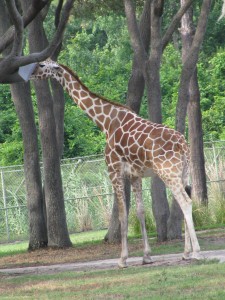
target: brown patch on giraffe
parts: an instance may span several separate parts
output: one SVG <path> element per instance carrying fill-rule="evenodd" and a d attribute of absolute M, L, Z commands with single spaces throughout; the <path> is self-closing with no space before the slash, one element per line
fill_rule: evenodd
<path fill-rule="evenodd" d="M 141 122 L 135 122 L 130 128 L 129 130 L 131 131 L 137 129 L 141 124 Z"/>
<path fill-rule="evenodd" d="M 109 115 L 110 109 L 111 111 L 111 106 L 109 105 L 103 107 L 103 112 L 105 115 Z"/>
<path fill-rule="evenodd" d="M 128 143 L 128 141 L 129 133 L 124 133 L 122 137 L 121 138 L 120 143 L 122 147 L 125 147 Z"/>
<path fill-rule="evenodd" d="M 86 108 L 83 104 L 81 101 L 79 105 L 81 109 L 85 111 L 86 109 Z"/>
<path fill-rule="evenodd" d="M 115 148 L 116 153 L 117 153 L 121 156 L 123 156 L 123 150 L 121 146 L 120 145 L 116 145 Z"/>
<path fill-rule="evenodd" d="M 138 140 L 137 138 L 137 143 L 138 141 L 139 145 L 143 145 L 144 141 L 147 139 L 147 135 L 143 133 L 140 132 L 139 135 Z"/>
<path fill-rule="evenodd" d="M 138 154 L 137 152 L 139 158 L 141 161 L 145 161 L 145 152 L 143 148 L 141 146 L 138 150 Z"/>
<path fill-rule="evenodd" d="M 73 96 L 77 98 L 79 98 L 79 94 L 76 89 L 75 91 L 74 89 L 73 94 Z"/>
<path fill-rule="evenodd" d="M 122 120 L 124 119 L 125 115 L 127 115 L 127 112 L 123 111 L 125 110 L 122 111 L 123 110 L 119 111 L 118 116 L 119 119 Z"/>
<path fill-rule="evenodd" d="M 142 124 L 136 129 L 139 131 L 144 132 L 145 126 L 146 128 L 146 124 Z"/>
<path fill-rule="evenodd" d="M 155 157 L 165 155 L 166 152 L 165 152 L 164 148 L 157 148 L 159 149 L 155 149 L 154 152 L 153 156 Z"/>
<path fill-rule="evenodd" d="M 138 168 L 143 167 L 143 165 L 142 161 L 141 161 L 138 159 L 137 158 L 134 162 L 134 163 Z"/>
<path fill-rule="evenodd" d="M 161 128 L 154 128 L 151 132 L 151 137 L 152 139 L 156 139 L 156 138 L 161 136 L 162 131 Z"/>
<path fill-rule="evenodd" d="M 84 98 L 88 96 L 88 93 L 85 91 L 81 91 L 80 94 L 81 97 Z"/>
<path fill-rule="evenodd" d="M 110 130 L 110 134 L 112 134 L 115 130 L 116 129 L 120 126 L 120 123 L 118 119 L 117 118 L 115 119 L 112 121 L 111 120 Z"/>
<path fill-rule="evenodd" d="M 172 150 L 174 145 L 171 141 L 168 141 L 164 146 L 165 151 Z"/>
<path fill-rule="evenodd" d="M 164 167 L 162 168 L 169 169 L 167 168 L 171 169 L 172 165 L 172 162 L 167 160 L 165 161 L 164 161 L 162 165 Z"/>
<path fill-rule="evenodd" d="M 180 144 L 177 143 L 175 144 L 174 145 L 173 151 L 175 152 L 178 152 L 182 154 L 184 153 L 182 146 Z"/>
<path fill-rule="evenodd" d="M 125 123 L 125 125 L 131 120 L 133 120 L 133 115 L 130 113 L 126 113 L 126 115 L 121 125 L 122 127 Z"/>
<path fill-rule="evenodd" d="M 65 72 L 64 77 L 67 81 L 70 81 L 70 75 L 67 73 L 66 74 Z"/>
<path fill-rule="evenodd" d="M 131 147 L 130 145 L 130 152 L 136 154 L 138 150 L 139 146 L 138 145 L 134 143 Z M 129 139 L 128 144 L 130 140 L 131 139 Z"/>
<path fill-rule="evenodd" d="M 100 106 L 96 106 L 95 109 L 96 114 L 101 114 L 102 112 L 102 108 Z"/>
<path fill-rule="evenodd" d="M 83 99 L 80 103 L 81 103 L 87 108 L 91 105 L 89 104 L 93 102 L 90 101 L 90 98 L 85 98 L 87 99 Z"/>
<path fill-rule="evenodd" d="M 95 112 L 92 108 L 87 112 L 93 117 L 95 116 Z"/>
<path fill-rule="evenodd" d="M 103 115 L 100 115 L 97 120 L 98 120 L 99 125 L 102 126 L 103 123 L 105 118 L 104 117 Z"/>
<path fill-rule="evenodd" d="M 113 119 L 118 119 L 117 115 L 118 117 L 118 109 L 113 108 L 110 113 L 110 118 Z"/>
<path fill-rule="evenodd" d="M 128 159 L 131 164 L 132 164 L 133 161 L 137 159 L 138 159 L 137 154 L 130 154 Z"/>
<path fill-rule="evenodd" d="M 72 90 L 73 88 L 73 84 L 70 82 L 68 86 L 69 90 Z"/>
<path fill-rule="evenodd" d="M 108 129 L 110 124 L 111 120 L 108 116 L 105 120 L 104 125 L 105 128 Z"/>
<path fill-rule="evenodd" d="M 73 88 L 77 90 L 81 90 L 79 89 L 81 88 L 79 83 L 77 81 L 73 83 Z"/>

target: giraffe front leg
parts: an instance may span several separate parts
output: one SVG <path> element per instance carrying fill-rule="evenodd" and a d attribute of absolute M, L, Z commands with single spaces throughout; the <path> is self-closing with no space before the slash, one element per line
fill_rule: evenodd
<path fill-rule="evenodd" d="M 183 258 L 184 260 L 188 260 L 191 259 L 191 255 L 190 255 L 192 250 L 191 241 L 189 232 L 188 227 L 186 221 L 187 220 L 184 220 L 185 228 L 185 247 L 183 255 L 182 259 Z"/>
<path fill-rule="evenodd" d="M 148 240 L 146 226 L 145 221 L 145 217 L 144 206 L 142 198 L 142 185 L 141 178 L 136 177 L 132 177 L 131 182 L 133 190 L 135 197 L 136 203 L 137 215 L 141 225 L 142 236 L 143 240 L 144 252 L 143 260 L 143 264 L 148 264 L 152 263 L 152 260 L 150 255 L 151 253 L 151 249 Z"/>
<path fill-rule="evenodd" d="M 127 267 L 128 247 L 127 243 L 128 225 L 128 221 L 126 205 L 125 200 L 124 183 L 123 179 L 121 175 L 117 173 L 110 174 L 110 175 L 116 196 L 117 201 L 118 205 L 119 219 L 121 227 L 121 248 L 122 246 L 121 252 L 121 256 L 118 262 L 119 269 L 120 268 L 125 268 Z"/>
<path fill-rule="evenodd" d="M 125 203 L 124 192 L 120 191 L 117 190 L 116 193 L 118 203 L 119 217 L 120 222 L 121 226 L 121 246 L 122 248 L 121 252 L 121 256 L 118 263 L 119 268 L 125 268 L 127 267 L 128 249 L 127 241 L 128 227 L 128 221 L 126 207 Z"/>

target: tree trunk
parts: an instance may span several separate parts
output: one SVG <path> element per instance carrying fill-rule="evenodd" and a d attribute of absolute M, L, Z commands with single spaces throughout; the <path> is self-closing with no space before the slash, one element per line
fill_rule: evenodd
<path fill-rule="evenodd" d="M 198 83 L 197 73 L 197 69 L 196 69 L 191 79 L 190 86 L 190 98 L 188 108 L 188 117 L 189 135 L 191 158 L 191 165 L 192 191 L 192 198 L 203 204 L 207 205 L 208 201 L 207 189 L 205 167 L 204 148 L 203 137 L 202 122 L 202 118 L 200 104 L 200 95 Z"/>
<path fill-rule="evenodd" d="M 162 52 L 161 25 L 161 18 L 163 10 L 163 1 L 153 1 L 151 5 L 151 41 L 149 62 L 146 69 L 147 75 L 146 73 L 145 80 L 147 89 L 148 101 L 149 119 L 153 122 L 162 124 L 161 96 L 160 75 L 160 66 L 161 62 Z M 166 190 L 165 183 L 156 176 L 152 178 L 151 183 L 152 203 L 153 213 L 156 221 L 157 235 L 157 241 L 163 241 L 167 240 L 167 222 L 169 215 L 169 207 L 166 195 Z"/>
<path fill-rule="evenodd" d="M 183 66 L 181 74 L 180 85 L 177 107 L 176 116 L 176 129 L 184 134 L 185 132 L 185 121 L 187 110 L 188 105 L 190 98 L 190 81 L 196 69 L 200 47 L 201 46 L 206 28 L 208 16 L 210 10 L 211 0 L 204 0 L 202 4 L 201 12 L 199 18 L 198 23 L 195 34 L 192 41 L 188 40 L 185 32 L 189 30 L 189 34 L 192 34 L 193 30 L 192 26 L 190 26 L 189 22 L 191 11 L 190 9 L 182 18 L 182 28 L 186 28 L 182 32 L 182 37 L 183 49 L 188 49 L 183 55 Z M 171 208 L 171 213 L 170 217 L 168 221 L 168 228 L 171 233 L 170 238 L 177 238 L 177 236 L 172 234 L 172 227 L 181 228 L 181 219 L 182 213 L 180 209 L 177 205 L 173 203 Z M 181 6 L 186 0 L 181 0 Z M 173 198 L 173 202 L 176 200 Z"/>
<path fill-rule="evenodd" d="M 43 199 L 41 178 L 39 162 L 37 133 L 36 130 L 32 103 L 30 91 L 30 85 L 26 83 L 11 84 L 10 87 L 13 100 L 19 120 L 23 138 L 24 154 L 24 168 L 26 191 L 26 197 L 28 205 L 29 227 L 29 249 L 35 249 L 47 246 L 47 236 L 46 225 L 43 212 Z M 0 2 L 0 35 L 2 35 L 10 25 L 9 20 L 4 2 Z M 6 55 L 7 50 L 3 51 Z"/>
<path fill-rule="evenodd" d="M 17 83 L 10 86 L 14 103 L 19 120 L 22 132 L 24 149 L 24 169 L 26 189 L 26 195 L 28 203 L 29 227 L 29 249 L 32 250 L 47 246 L 48 243 L 46 226 L 43 209 L 44 204 L 43 201 L 42 186 L 38 152 L 38 146 L 37 135 L 32 104 L 30 90 L 30 85 L 27 83 Z"/>
<path fill-rule="evenodd" d="M 48 246 L 63 247 L 71 246 L 72 244 L 69 238 L 68 229 L 67 229 L 62 182 L 60 166 L 59 150 L 57 146 L 56 129 L 53 106 L 52 96 L 47 81 L 36 81 L 35 84 L 39 116 L 39 124 L 43 157 L 44 175 L 44 189 L 46 205 L 47 224 L 48 242 Z M 41 51 L 46 45 L 46 40 L 41 17 L 37 16 L 33 22 L 29 26 L 29 37 L 30 51 L 33 52 Z M 25 0 L 27 4 L 27 0 Z"/>
<path fill-rule="evenodd" d="M 141 103 L 142 98 L 144 91 L 145 84 L 142 69 L 139 63 L 137 55 L 134 55 L 131 74 L 128 85 L 126 104 L 134 111 L 139 114 Z M 121 240 L 120 223 L 118 214 L 117 199 L 115 194 L 110 224 L 109 225 L 108 231 L 104 239 L 106 241 L 115 243 L 115 242 L 119 243 Z M 142 15 L 140 20 L 139 29 L 145 50 L 148 51 L 149 46 L 150 30 L 149 32 L 150 24 L 150 0 L 146 0 Z M 125 181 L 125 196 L 126 205 L 129 211 L 130 203 L 130 182 L 127 178 Z"/>

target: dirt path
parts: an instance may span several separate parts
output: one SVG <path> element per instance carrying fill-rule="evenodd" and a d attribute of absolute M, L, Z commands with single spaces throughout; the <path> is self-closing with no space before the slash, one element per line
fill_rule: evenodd
<path fill-rule="evenodd" d="M 57 264 L 45 266 L 25 267 L 4 269 L 0 269 L 0 275 L 14 276 L 30 274 L 52 274 L 60 272 L 71 271 L 75 272 L 76 271 L 85 271 L 107 269 L 117 269 L 117 263 L 118 259 L 108 259 L 106 260 L 101 260 L 93 261 L 78 263 L 71 263 Z M 161 255 L 152 256 L 153 263 L 149 265 L 145 265 L 145 267 L 163 266 L 163 265 L 167 266 L 172 265 L 186 265 L 191 263 L 191 261 L 186 261 L 182 260 L 182 254 L 181 253 L 177 254 L 173 254 Z M 212 251 L 202 251 L 203 258 L 209 260 L 216 259 L 223 264 L 225 261 L 225 250 L 216 250 Z M 142 257 L 132 257 L 128 259 L 128 266 L 140 266 L 142 263 Z"/>

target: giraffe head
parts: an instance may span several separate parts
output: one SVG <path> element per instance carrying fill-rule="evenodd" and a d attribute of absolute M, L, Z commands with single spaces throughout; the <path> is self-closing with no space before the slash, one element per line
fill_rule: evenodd
<path fill-rule="evenodd" d="M 44 61 L 38 63 L 37 66 L 31 76 L 30 79 L 39 79 L 54 78 L 56 79 L 61 76 L 63 72 L 63 68 L 57 62 L 50 60 L 52 59 L 48 59 Z"/>

